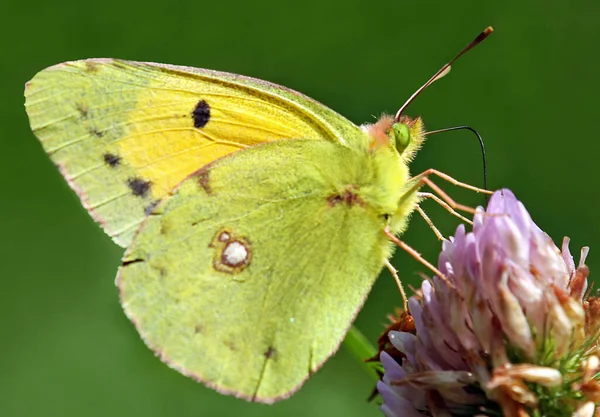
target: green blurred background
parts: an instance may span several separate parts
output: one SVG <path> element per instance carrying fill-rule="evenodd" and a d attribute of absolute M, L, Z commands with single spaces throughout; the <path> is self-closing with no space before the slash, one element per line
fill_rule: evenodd
<path fill-rule="evenodd" d="M 10 0 L 2 5 L 0 85 L 1 187 L 3 194 L 0 210 L 0 279 L 0 417 L 43 416 L 180 416 L 230 415 L 263 416 L 377 416 L 377 406 L 365 402 L 374 384 L 343 349 L 292 398 L 269 407 L 217 394 L 167 368 L 147 350 L 121 311 L 113 281 L 122 251 L 91 221 L 29 130 L 22 97 L 24 83 L 39 70 L 62 61 L 91 57 L 116 57 L 210 68 L 259 77 L 297 89 L 323 102 L 358 123 L 370 121 L 383 111 L 393 112 L 423 82 L 488 24 L 496 28 L 494 35 L 456 64 L 451 74 L 421 95 L 407 113 L 422 116 L 430 129 L 469 123 L 483 135 L 487 147 L 491 188 L 510 187 L 527 206 L 535 220 L 558 242 L 569 234 L 574 254 L 584 245 L 592 246 L 590 264 L 593 276 L 600 235 L 598 221 L 598 128 L 600 3 L 591 1 L 385 1 L 154 1 L 106 0 L 102 2 Z M 471 133 L 457 132 L 432 137 L 413 163 L 413 173 L 433 166 L 466 182 L 481 185 L 482 171 L 478 145 Z M 392 280 L 386 273 L 378 281 L 356 323 L 370 339 L 375 340 L 388 313 L 401 302 Z M 422 220 L 416 217 L 403 239 L 434 261 L 440 245 Z M 425 269 L 403 252 L 393 259 L 403 279 L 416 285 Z M 429 202 L 424 206 L 444 233 L 451 234 L 458 221 Z M 481 197 L 436 181 L 460 202 L 475 205 L 482 203 Z"/>

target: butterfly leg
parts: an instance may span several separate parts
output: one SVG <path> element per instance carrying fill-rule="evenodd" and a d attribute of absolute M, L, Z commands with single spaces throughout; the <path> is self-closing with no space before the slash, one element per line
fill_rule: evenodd
<path fill-rule="evenodd" d="M 429 179 L 429 176 L 436 175 L 452 184 L 478 193 L 493 194 L 492 191 L 481 189 L 457 180 L 446 174 L 435 169 L 431 168 L 415 176 L 410 179 L 411 187 L 407 189 L 405 194 L 407 198 L 419 190 L 422 186 L 426 185 L 430 188 L 449 206 L 454 210 L 466 211 L 468 213 L 475 214 L 476 210 L 472 207 L 466 206 L 455 201 L 439 187 L 434 182 Z"/>
<path fill-rule="evenodd" d="M 385 265 L 395 280 L 402 297 L 403 301 L 403 305 L 404 311 L 408 311 L 408 300 L 404 288 L 398 275 L 398 271 L 396 269 L 389 261 L 390 260 L 386 260 Z"/>
<path fill-rule="evenodd" d="M 418 192 L 419 201 L 423 201 L 423 199 L 428 198 L 433 200 L 453 215 L 458 218 L 462 221 L 469 224 L 473 225 L 473 222 L 454 210 L 444 201 L 434 194 L 426 192 Z M 422 217 L 439 240 L 444 241 L 446 239 L 433 222 L 421 207 L 418 204 L 415 209 Z"/>
<path fill-rule="evenodd" d="M 414 178 L 423 177 L 428 177 L 431 175 L 435 175 L 449 182 L 454 185 L 479 193 L 489 194 L 489 195 L 493 194 L 493 191 L 488 190 L 477 187 L 471 185 L 457 180 L 449 175 L 435 169 L 431 168 L 414 177 Z"/>
<path fill-rule="evenodd" d="M 474 208 L 460 204 L 455 201 L 432 181 L 428 178 L 433 174 L 457 186 L 480 193 L 492 194 L 492 191 L 481 189 L 459 181 L 448 175 L 434 169 L 429 169 L 410 179 L 411 186 L 406 190 L 405 195 L 407 199 L 417 193 L 420 199 L 431 198 L 452 214 L 472 225 L 472 222 L 457 212 L 457 210 L 465 211 L 474 214 L 477 212 Z M 451 288 L 455 288 L 454 286 L 443 273 L 432 264 L 423 258 L 421 254 L 394 235 L 387 225 L 384 231 L 388 238 L 422 264 L 447 283 Z M 440 240 L 444 240 L 443 236 L 423 210 L 417 204 L 416 209 L 424 219 Z M 426 184 L 432 190 L 437 194 L 417 191 Z"/>
<path fill-rule="evenodd" d="M 419 179 L 419 183 L 426 185 L 434 191 L 444 201 L 454 210 L 459 210 L 471 213 L 471 214 L 475 214 L 475 209 L 471 207 L 457 203 L 446 193 L 432 181 L 426 176 L 424 176 Z"/>
<path fill-rule="evenodd" d="M 420 253 L 410 246 L 395 236 L 393 232 L 389 228 L 387 225 L 384 229 L 386 236 L 402 249 L 430 270 L 440 278 L 444 280 L 449 287 L 455 289 L 455 287 L 442 272 L 424 258 Z"/>
<path fill-rule="evenodd" d="M 471 220 L 463 216 L 459 213 L 450 207 L 451 206 L 436 195 L 432 193 L 426 192 L 419 192 L 418 194 L 421 200 L 427 198 L 431 199 L 437 203 L 451 214 L 458 218 L 464 222 L 472 225 L 473 223 Z"/>
<path fill-rule="evenodd" d="M 442 241 L 446 239 L 444 237 L 442 234 L 439 230 L 433 223 L 433 222 L 425 212 L 418 204 L 415 209 L 421 216 L 423 218 L 430 228 L 434 233 L 438 239 Z"/>

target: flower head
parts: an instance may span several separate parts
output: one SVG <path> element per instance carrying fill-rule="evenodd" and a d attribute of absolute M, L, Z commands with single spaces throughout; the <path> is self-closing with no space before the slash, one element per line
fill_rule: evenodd
<path fill-rule="evenodd" d="M 393 357 L 382 351 L 380 359 L 386 373 L 377 386 L 384 401 L 382 411 L 389 416 L 457 416 L 461 415 L 548 416 L 592 416 L 600 396 L 600 387 L 596 375 L 600 369 L 597 348 L 600 324 L 600 302 L 595 298 L 585 299 L 588 270 L 584 263 L 588 248 L 582 250 L 579 265 L 575 267 L 566 237 L 560 251 L 553 242 L 533 221 L 524 207 L 509 190 L 501 190 L 492 196 L 486 211 L 479 209 L 474 218 L 473 230 L 467 234 L 463 224 L 457 228 L 455 236 L 444 242 L 437 266 L 446 278 L 437 277 L 424 281 L 420 293 L 409 300 L 409 308 L 417 331 L 413 333 L 393 331 L 389 333 L 390 342 L 403 355 Z"/>

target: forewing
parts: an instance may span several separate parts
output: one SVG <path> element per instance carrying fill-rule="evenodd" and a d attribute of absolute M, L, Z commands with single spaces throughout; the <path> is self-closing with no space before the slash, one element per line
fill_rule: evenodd
<path fill-rule="evenodd" d="M 91 59 L 60 64 L 39 72 L 26 86 L 26 106 L 32 128 L 46 150 L 92 215 L 118 244 L 126 247 L 145 215 L 183 179 L 206 164 L 237 150 L 263 142 L 298 137 L 330 140 L 343 143 L 345 137 L 356 136 L 357 127 L 333 111 L 301 94 L 271 83 L 227 73 L 184 67 L 106 59 Z"/>
<path fill-rule="evenodd" d="M 336 350 L 383 265 L 388 244 L 382 231 L 385 221 L 361 202 L 348 198 L 347 186 L 368 167 L 358 154 L 333 142 L 296 140 L 268 143 L 230 155 L 192 175 L 146 221 L 125 256 L 118 278 L 123 306 L 147 344 L 170 366 L 221 391 L 257 401 L 271 402 L 289 395 Z"/>

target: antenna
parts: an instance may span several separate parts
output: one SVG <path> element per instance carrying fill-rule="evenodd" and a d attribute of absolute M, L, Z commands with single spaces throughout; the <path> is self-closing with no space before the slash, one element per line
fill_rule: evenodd
<path fill-rule="evenodd" d="M 440 79 L 449 73 L 452 65 L 455 61 L 465 53 L 474 47 L 479 44 L 493 32 L 493 28 L 490 26 L 485 29 L 467 46 L 458 53 L 451 61 L 446 64 L 438 71 L 424 84 L 411 95 L 398 111 L 395 116 L 395 121 L 399 122 L 404 111 L 411 102 L 426 88 L 434 82 Z"/>
<path fill-rule="evenodd" d="M 429 131 L 424 133 L 425 137 L 426 136 L 433 134 L 451 131 L 462 130 L 468 130 L 474 133 L 478 138 L 482 154 L 483 166 L 483 187 L 486 191 L 488 189 L 487 184 L 487 169 L 486 154 L 483 140 L 480 134 L 474 129 L 469 126 L 457 126 L 435 130 Z M 486 203 L 489 201 L 486 194 L 485 199 Z"/>

